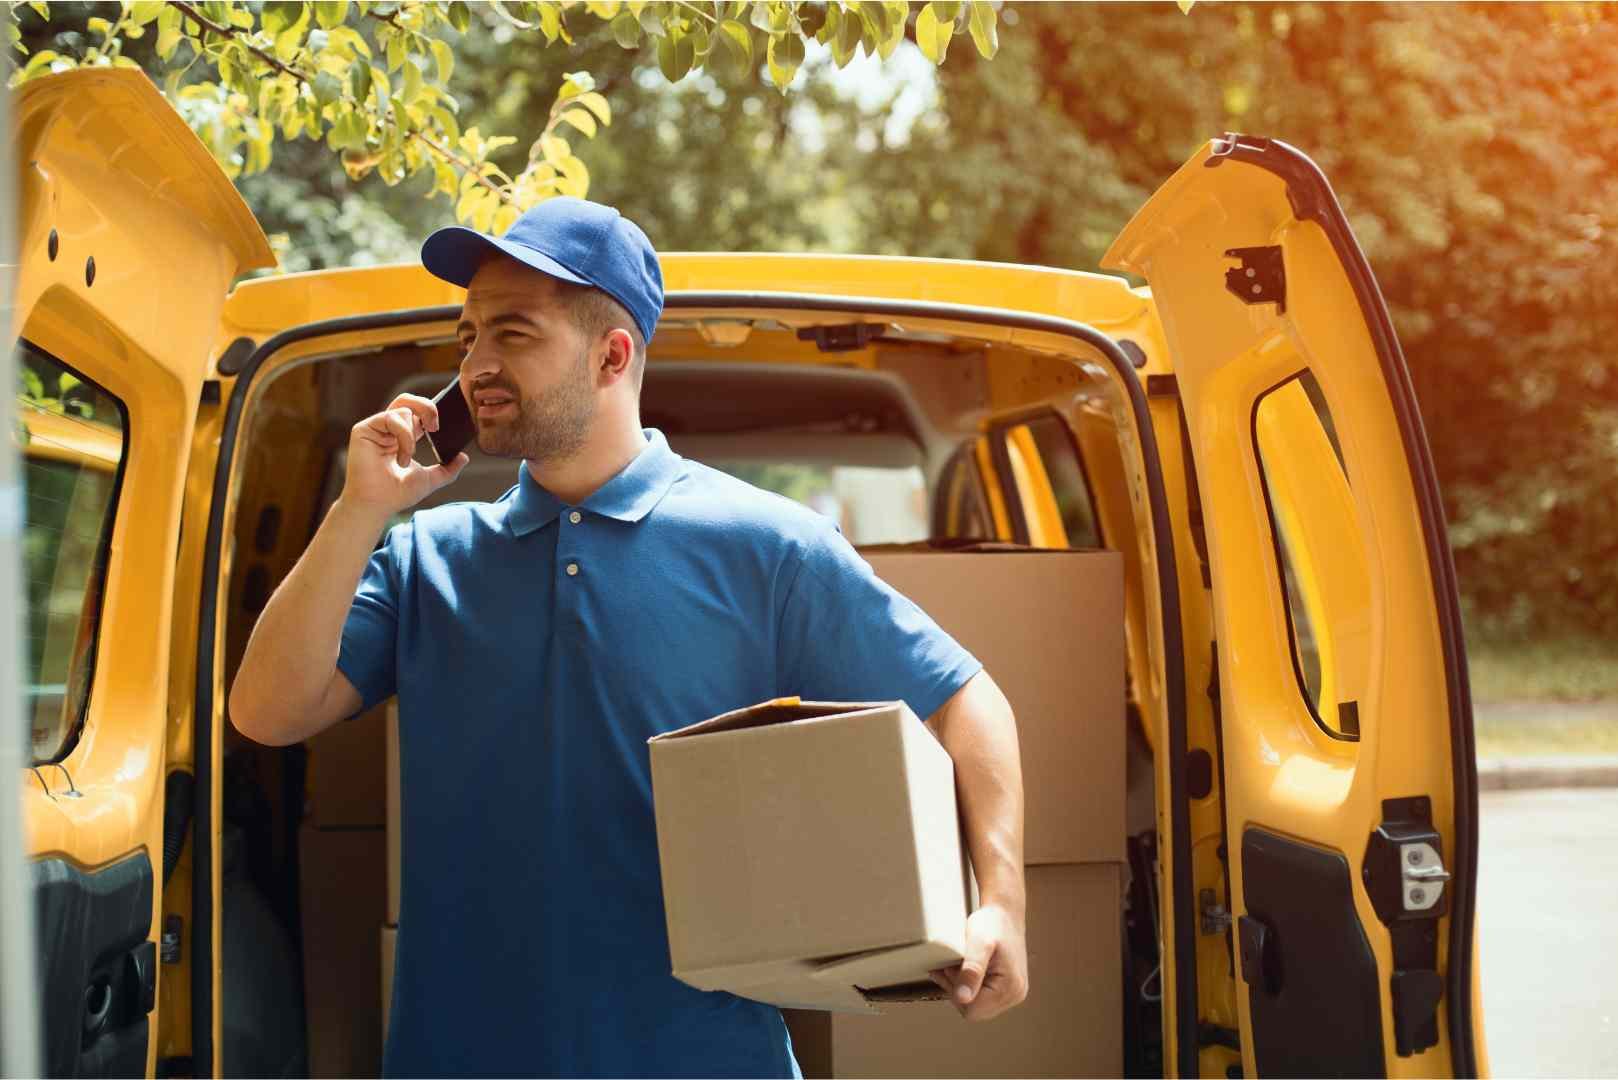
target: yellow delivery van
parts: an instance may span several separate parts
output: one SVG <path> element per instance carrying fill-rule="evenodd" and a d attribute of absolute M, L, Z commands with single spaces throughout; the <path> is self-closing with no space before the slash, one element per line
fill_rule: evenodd
<path fill-rule="evenodd" d="M 1087 632 L 1039 639 L 1016 677 L 1069 724 L 1028 720 L 1049 752 L 1027 828 L 1052 842 L 1030 856 L 1030 999 L 974 1039 L 1023 1014 L 1020 1042 L 1105 1047 L 1097 1057 L 1025 1057 L 1007 1065 L 1069 1074 L 1467 1076 L 1486 1072 L 1475 943 L 1478 819 L 1472 719 L 1455 584 L 1437 483 L 1407 370 L 1378 287 L 1326 179 L 1303 153 L 1268 139 L 1229 134 L 1208 142 L 1138 211 L 1103 261 L 1120 275 L 926 259 L 770 254 L 666 254 L 667 304 L 649 355 L 642 414 L 677 450 L 832 514 L 858 547 L 1043 562 L 1045 549 L 1110 552 L 1122 589 L 1107 628 L 1123 645 L 1113 657 Z M 411 265 L 240 279 L 274 261 L 262 230 L 206 151 L 141 72 L 85 69 L 28 82 L 13 98 L 19 251 L 11 334 L 21 380 L 11 432 L 24 464 L 27 640 L 23 695 L 33 761 L 20 788 L 36 921 L 44 1068 L 50 1075 L 326 1075 L 376 1070 L 390 924 L 386 708 L 295 748 L 255 747 L 232 732 L 226 695 L 256 615 L 306 545 L 341 484 L 349 426 L 406 391 L 431 393 L 456 371 L 459 291 Z M 885 1029 L 823 1030 L 795 1016 L 810 1074 L 902 1067 L 903 1055 L 846 1057 Z M 957 618 L 996 621 L 995 640 L 1072 607 L 1014 576 Z M 512 462 L 476 460 L 441 499 L 494 499 L 513 482 Z M 1123 691 L 1117 707 L 1091 708 L 1078 699 L 1111 677 Z M 1053 690 L 1088 664 L 1107 670 L 1074 690 Z M 1084 851 L 1061 847 L 1071 819 L 1087 830 Z M 494 822 L 519 858 L 521 822 Z"/>

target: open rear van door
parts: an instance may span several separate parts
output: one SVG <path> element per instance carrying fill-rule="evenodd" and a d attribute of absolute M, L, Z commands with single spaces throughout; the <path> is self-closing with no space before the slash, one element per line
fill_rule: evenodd
<path fill-rule="evenodd" d="M 208 1003 L 213 950 L 210 844 L 191 850 L 199 903 L 159 934 L 164 887 L 180 858 L 188 821 L 209 821 L 209 788 L 193 793 L 195 765 L 189 718 L 171 698 L 169 678 L 178 538 L 190 443 L 226 293 L 238 272 L 274 263 L 265 236 L 206 150 L 141 71 L 84 69 L 28 82 L 12 97 L 13 158 L 19 214 L 11 334 L 18 374 L 14 438 L 23 469 L 23 587 L 27 604 L 22 695 L 29 731 L 29 765 L 20 776 L 23 831 L 39 939 L 36 997 L 42 1020 L 42 1070 L 52 1076 L 128 1076 L 178 1068 L 210 1076 Z M 193 1019 L 197 1035 L 182 1049 L 160 1046 Z M 201 966 L 194 993 L 182 965 Z M 204 1010 L 187 1018 L 187 1002 Z"/>
<path fill-rule="evenodd" d="M 1303 153 L 1271 140 L 1229 135 L 1204 147 L 1157 192 L 1119 236 L 1103 265 L 1147 277 L 1158 306 L 1178 380 L 1201 491 L 1211 565 L 1223 711 L 1223 773 L 1242 1055 L 1245 1075 L 1476 1075 L 1482 1066 L 1481 1020 L 1475 1005 L 1476 774 L 1471 710 L 1454 574 L 1434 469 L 1404 360 L 1378 287 L 1324 176 Z"/>

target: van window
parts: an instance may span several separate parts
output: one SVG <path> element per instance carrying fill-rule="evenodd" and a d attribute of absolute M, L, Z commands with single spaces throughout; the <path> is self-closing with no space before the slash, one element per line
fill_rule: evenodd
<path fill-rule="evenodd" d="M 25 343 L 18 347 L 15 360 L 20 379 L 14 435 L 23 465 L 24 489 L 23 553 L 26 600 L 25 715 L 30 728 L 31 754 L 36 764 L 59 760 L 71 751 L 85 717 L 94 668 L 101 605 L 115 505 L 127 443 L 126 412 L 121 402 L 53 357 Z"/>
<path fill-rule="evenodd" d="M 995 536 L 985 502 L 982 481 L 976 466 L 973 443 L 969 442 L 957 450 L 948 460 L 941 471 L 934 500 L 932 537 L 942 539 L 994 540 Z"/>
<path fill-rule="evenodd" d="M 1102 544 L 1091 495 L 1073 437 L 1065 421 L 1053 411 L 1008 428 L 1004 434 L 1011 467 L 1028 526 L 1030 545 L 1037 547 L 1100 548 Z"/>
<path fill-rule="evenodd" d="M 1254 405 L 1253 434 L 1272 527 L 1296 680 L 1315 720 L 1330 737 L 1353 740 L 1359 738 L 1359 701 L 1363 699 L 1370 660 L 1371 604 L 1368 565 L 1353 497 L 1331 414 L 1318 381 L 1307 369 L 1266 392 Z"/>
<path fill-rule="evenodd" d="M 855 546 L 916 542 L 928 538 L 925 477 L 919 467 L 892 468 L 868 466 L 811 464 L 772 461 L 713 459 L 704 463 L 758 487 L 791 498 L 838 522 L 845 537 Z"/>

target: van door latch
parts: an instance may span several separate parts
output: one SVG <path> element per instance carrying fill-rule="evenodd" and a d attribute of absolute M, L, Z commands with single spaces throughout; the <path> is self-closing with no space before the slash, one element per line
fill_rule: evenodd
<path fill-rule="evenodd" d="M 1362 868 L 1362 880 L 1380 920 L 1389 928 L 1395 969 L 1390 979 L 1397 1051 L 1400 1056 L 1411 1056 L 1438 1044 L 1437 1007 L 1443 991 L 1443 980 L 1438 970 L 1437 920 L 1447 912 L 1449 871 L 1444 867 L 1442 839 L 1432 824 L 1430 799 L 1423 796 L 1383 800 L 1383 823 L 1370 836 Z"/>
<path fill-rule="evenodd" d="M 1240 259 L 1240 266 L 1225 270 L 1225 285 L 1228 290 L 1249 305 L 1261 303 L 1277 303 L 1280 314 L 1286 310 L 1286 280 L 1282 247 L 1278 246 L 1261 246 L 1229 249 L 1224 253 L 1226 257 Z"/>

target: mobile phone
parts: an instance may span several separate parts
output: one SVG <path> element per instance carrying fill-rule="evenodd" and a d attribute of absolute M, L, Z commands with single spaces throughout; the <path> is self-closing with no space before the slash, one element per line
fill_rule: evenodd
<path fill-rule="evenodd" d="M 431 398 L 437 409 L 439 425 L 437 431 L 427 431 L 426 437 L 439 464 L 449 464 L 471 441 L 475 433 L 475 423 L 457 377 Z"/>

